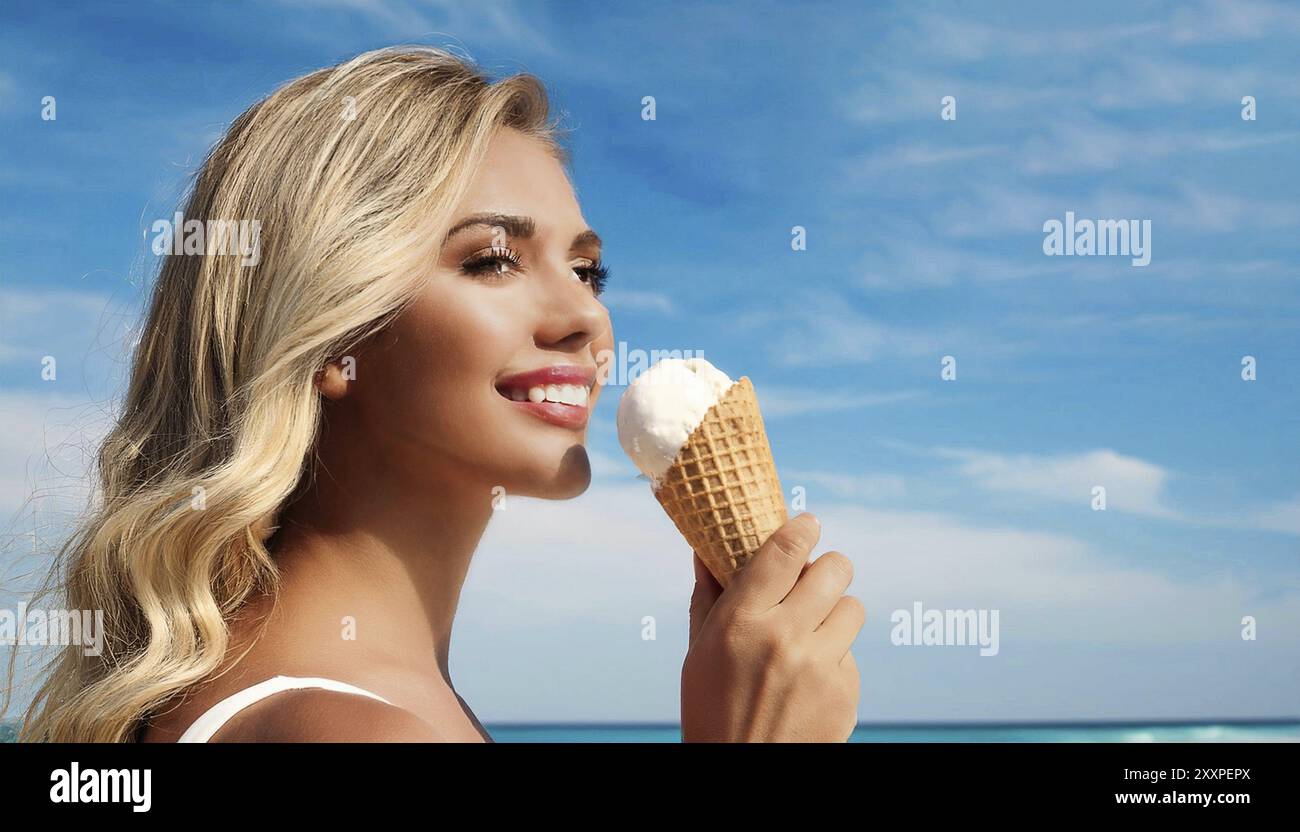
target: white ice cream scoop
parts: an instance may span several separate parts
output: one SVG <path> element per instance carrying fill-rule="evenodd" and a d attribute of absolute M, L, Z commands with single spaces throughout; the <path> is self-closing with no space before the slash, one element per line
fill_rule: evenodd
<path fill-rule="evenodd" d="M 635 379 L 623 394 L 617 413 L 617 427 L 620 444 L 643 474 L 655 481 L 663 477 L 692 433 L 702 422 L 706 413 L 734 383 L 731 379 L 703 358 L 663 359 Z"/>

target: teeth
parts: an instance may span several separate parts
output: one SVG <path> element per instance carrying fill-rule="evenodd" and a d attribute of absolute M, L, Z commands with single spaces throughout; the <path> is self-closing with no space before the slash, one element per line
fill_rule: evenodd
<path fill-rule="evenodd" d="M 546 401 L 577 406 L 586 406 L 589 400 L 590 390 L 586 385 L 561 384 L 550 384 L 531 387 L 526 390 L 513 388 L 510 392 L 510 398 L 515 401 L 527 401 L 535 403 Z"/>

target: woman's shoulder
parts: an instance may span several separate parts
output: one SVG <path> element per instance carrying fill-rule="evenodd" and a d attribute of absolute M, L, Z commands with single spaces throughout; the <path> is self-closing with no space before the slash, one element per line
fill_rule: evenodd
<path fill-rule="evenodd" d="M 327 689 L 306 688 L 281 692 L 260 701 L 233 716 L 208 742 L 442 742 L 447 739 L 432 725 L 403 708 L 364 696 Z"/>

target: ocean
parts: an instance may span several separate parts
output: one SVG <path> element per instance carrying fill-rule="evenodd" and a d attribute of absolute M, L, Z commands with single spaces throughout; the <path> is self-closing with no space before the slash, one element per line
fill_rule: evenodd
<path fill-rule="evenodd" d="M 1076 723 L 1050 724 L 928 725 L 860 725 L 849 740 L 856 743 L 905 742 L 1020 743 L 1094 742 L 1105 743 L 1190 742 L 1300 742 L 1300 721 L 1277 722 L 1177 723 L 1143 724 L 1098 724 Z M 525 724 L 488 725 L 487 730 L 498 743 L 671 743 L 680 741 L 680 731 L 677 725 L 599 725 Z M 0 724 L 0 742 L 14 742 L 16 736 L 12 725 Z"/>
<path fill-rule="evenodd" d="M 858 725 L 849 741 L 854 743 L 935 742 L 987 743 L 1020 742 L 1056 743 L 1061 742 L 1300 742 L 1300 725 L 1299 721 L 1268 723 L 1104 724 L 892 725 Z M 675 725 L 486 725 L 489 732 L 497 742 L 543 743 L 588 742 L 680 742 L 680 728 Z"/>

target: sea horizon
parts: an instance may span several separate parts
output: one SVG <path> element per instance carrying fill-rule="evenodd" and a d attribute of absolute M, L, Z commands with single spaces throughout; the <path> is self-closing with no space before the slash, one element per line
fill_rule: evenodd
<path fill-rule="evenodd" d="M 1214 720 L 1088 720 L 941 722 L 859 722 L 848 742 L 857 743 L 952 743 L 1089 742 L 1098 743 L 1203 742 L 1300 742 L 1300 719 L 1285 718 L 1269 719 L 1250 718 Z M 671 743 L 680 741 L 680 724 L 668 722 L 557 722 L 490 722 L 484 726 L 495 741 L 505 743 Z M 0 742 L 16 742 L 16 722 L 0 723 Z"/>
<path fill-rule="evenodd" d="M 1247 719 L 1218 720 L 1034 721 L 859 722 L 848 741 L 852 743 L 941 743 L 1102 742 L 1139 743 L 1162 742 L 1300 742 L 1300 719 Z M 675 723 L 620 724 L 616 723 L 491 723 L 484 726 L 497 742 L 543 743 L 548 742 L 680 742 L 680 725 Z"/>

